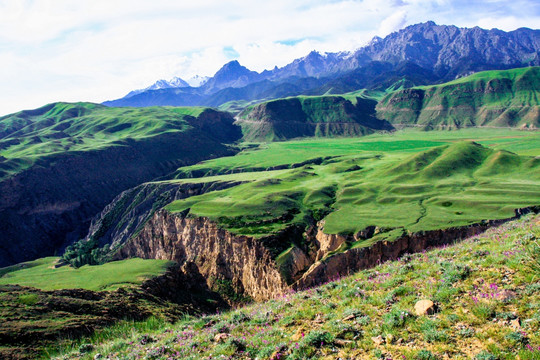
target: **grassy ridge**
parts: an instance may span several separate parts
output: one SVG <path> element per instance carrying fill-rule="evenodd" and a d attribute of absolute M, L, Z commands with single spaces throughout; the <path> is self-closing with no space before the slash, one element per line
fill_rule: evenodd
<path fill-rule="evenodd" d="M 38 109 L 24 111 L 6 116 L 0 118 L 0 170 L 0 177 L 14 173 L 28 167 L 39 159 L 59 153 L 88 151 L 101 149 L 112 146 L 122 146 L 122 141 L 128 139 L 137 140 L 169 132 L 182 132 L 191 127 L 185 117 L 197 117 L 203 112 L 205 108 L 162 108 L 158 107 L 144 108 L 109 108 L 101 105 L 89 103 L 56 103 L 47 105 Z"/>
<path fill-rule="evenodd" d="M 540 262 L 540 218 L 536 216 L 509 223 L 455 245 L 422 253 L 404 256 L 401 260 L 386 263 L 369 270 L 303 292 L 287 294 L 271 301 L 216 315 L 187 318 L 172 325 L 139 329 L 130 324 L 122 323 L 89 339 L 67 343 L 58 355 L 57 359 L 91 359 L 98 353 L 111 359 L 152 358 L 212 359 L 217 358 L 254 359 L 397 359 L 423 360 L 430 359 L 467 359 L 532 360 L 540 358 Z M 426 298 L 437 305 L 432 315 L 415 314 L 415 303 Z"/>
<path fill-rule="evenodd" d="M 538 128 L 540 124 L 540 67 L 528 67 L 502 71 L 486 71 L 440 85 L 416 87 L 391 93 L 382 99 L 377 106 L 377 116 L 387 120 L 396 125 L 412 125 L 433 128 L 439 127 L 448 128 L 456 128 L 476 126 Z"/>
<path fill-rule="evenodd" d="M 75 289 L 83 289 L 97 291 L 111 290 L 128 285 L 139 285 L 145 280 L 163 274 L 174 262 L 163 260 L 145 260 L 137 258 L 107 263 L 102 265 L 94 266 L 87 265 L 76 269 L 69 266 L 54 267 L 60 258 L 54 257 L 48 257 L 29 262 L 19 264 L 5 268 L 0 268 L 0 285 L 8 285 L 13 284 L 38 288 L 42 290 Z"/>
<path fill-rule="evenodd" d="M 53 254 L 75 239 L 86 236 L 88 221 L 121 192 L 144 182 L 166 175 L 180 166 L 219 156 L 225 156 L 236 152 L 227 145 L 241 138 L 240 129 L 232 124 L 234 120 L 230 114 L 202 108 L 113 108 L 87 103 L 54 103 L 38 109 L 21 112 L 0 118 L 0 192 L 6 196 L 0 197 L 0 267 Z"/>
<path fill-rule="evenodd" d="M 245 141 L 271 141 L 310 136 L 322 137 L 343 136 L 355 136 L 368 134 L 378 130 L 389 130 L 393 128 L 386 122 L 376 119 L 374 109 L 377 102 L 367 98 L 364 93 L 341 96 L 301 96 L 275 100 L 249 106 L 237 116 L 237 124 L 242 126 Z"/>
<path fill-rule="evenodd" d="M 181 177 L 195 174 L 215 176 L 181 180 L 187 182 L 226 181 L 243 181 L 242 185 L 176 201 L 166 207 L 173 212 L 189 211 L 190 216 L 208 216 L 232 232 L 256 236 L 266 236 L 295 224 L 304 225 L 312 221 L 325 219 L 324 232 L 329 233 L 355 233 L 369 226 L 376 226 L 389 236 L 400 235 L 391 229 L 413 232 L 466 225 L 485 219 L 499 219 L 513 216 L 513 209 L 540 204 L 540 164 L 538 159 L 501 150 L 508 142 L 510 133 L 495 130 L 487 131 L 468 131 L 452 133 L 440 133 L 404 132 L 390 137 L 376 136 L 360 139 L 311 140 L 263 145 L 261 150 L 247 150 L 234 157 L 218 159 L 183 169 L 177 173 Z M 512 145 L 516 148 L 523 147 L 524 152 L 538 153 L 538 134 L 514 133 Z M 293 162 L 300 163 L 299 167 L 267 171 L 260 170 Z M 470 141 L 471 137 L 485 143 L 486 147 Z M 301 166 L 302 160 L 320 160 Z M 222 175 L 233 170 L 240 173 Z"/>

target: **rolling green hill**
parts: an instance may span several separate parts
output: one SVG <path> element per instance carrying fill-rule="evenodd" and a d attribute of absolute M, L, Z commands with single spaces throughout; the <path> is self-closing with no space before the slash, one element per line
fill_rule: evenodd
<path fill-rule="evenodd" d="M 466 225 L 485 219 L 512 217 L 514 208 L 540 204 L 540 161 L 536 158 L 520 156 L 503 150 L 495 151 L 473 142 L 461 142 L 440 146 L 436 142 L 420 141 L 395 141 L 395 148 L 384 151 L 361 151 L 354 155 L 327 158 L 320 163 L 307 164 L 296 168 L 270 171 L 256 174 L 246 173 L 209 177 L 183 181 L 200 181 L 205 182 L 222 180 L 244 182 L 237 186 L 176 201 L 167 207 L 171 212 L 189 211 L 190 216 L 210 217 L 232 232 L 252 236 L 268 236 L 295 224 L 308 225 L 310 221 L 325 219 L 324 232 L 330 234 L 356 233 L 371 225 L 388 230 L 399 229 L 415 232 Z M 390 144 L 365 141 L 364 146 L 383 147 Z M 305 141 L 304 146 L 312 145 Z"/>
<path fill-rule="evenodd" d="M 0 237 L 0 266 L 54 254 L 69 243 L 82 237 L 87 232 L 90 219 L 122 191 L 175 170 L 178 166 L 190 164 L 213 157 L 234 154 L 232 150 L 222 143 L 232 143 L 242 136 L 229 114 L 202 108 L 114 108 L 88 103 L 55 103 L 33 110 L 24 111 L 0 118 Z"/>
<path fill-rule="evenodd" d="M 382 99 L 377 106 L 377 117 L 387 120 L 395 126 L 417 126 L 429 129 L 439 128 L 444 129 L 451 129 L 467 127 L 503 127 L 536 128 L 540 127 L 540 67 L 529 67 L 502 71 L 491 71 L 481 72 L 440 85 L 417 87 L 402 90 L 391 93 Z"/>
<path fill-rule="evenodd" d="M 263 144 L 248 148 L 235 156 L 211 160 L 179 169 L 176 173 L 177 179 L 145 184 L 116 198 L 96 222 L 87 238 L 96 247 L 102 247 L 100 260 L 113 258 L 145 228 L 154 214 L 163 208 L 180 219 L 207 218 L 232 234 L 257 239 L 268 250 L 290 284 L 299 278 L 287 275 L 293 257 L 301 253 L 310 258 L 318 245 L 313 232 L 339 237 L 344 245 L 324 255 L 328 258 L 351 249 L 367 248 L 376 243 L 394 240 L 415 234 L 469 226 L 488 220 L 512 218 L 516 209 L 540 205 L 540 190 L 539 133 L 491 129 L 470 129 L 453 132 L 439 132 L 401 131 L 390 134 L 375 134 L 361 138 L 311 139 Z M 164 236 L 159 230 L 168 226 L 161 223 L 148 230 L 155 239 Z"/>
<path fill-rule="evenodd" d="M 376 101 L 358 96 L 302 96 L 296 97 L 274 100 L 247 107 L 237 117 L 236 123 L 242 127 L 244 141 L 272 141 L 303 137 L 312 137 L 355 136 L 370 134 L 378 130 L 391 130 L 392 128 L 387 122 L 376 119 L 375 114 Z"/>

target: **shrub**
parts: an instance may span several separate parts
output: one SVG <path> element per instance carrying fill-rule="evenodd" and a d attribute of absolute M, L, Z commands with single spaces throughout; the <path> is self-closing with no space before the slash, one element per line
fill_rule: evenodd
<path fill-rule="evenodd" d="M 471 271 L 469 267 L 458 264 L 450 263 L 443 263 L 441 267 L 443 272 L 442 276 L 447 284 L 452 284 L 461 280 L 465 280 L 469 276 Z"/>
<path fill-rule="evenodd" d="M 315 330 L 306 335 L 302 341 L 304 344 L 309 345 L 316 347 L 321 347 L 326 345 L 330 345 L 333 343 L 334 339 L 333 334 L 332 336 L 329 332 L 323 331 Z"/>
<path fill-rule="evenodd" d="M 521 332 L 511 332 L 505 336 L 505 338 L 516 344 L 520 344 L 524 345 L 528 343 L 528 339 L 526 335 L 525 335 Z"/>
<path fill-rule="evenodd" d="M 414 359 L 417 360 L 437 360 L 438 358 L 437 356 L 430 351 L 426 350 L 421 350 L 415 355 Z"/>
<path fill-rule="evenodd" d="M 391 329 L 403 327 L 406 323 L 407 319 L 411 317 L 411 315 L 407 310 L 392 309 L 391 311 L 383 316 L 383 320 L 384 326 Z"/>
<path fill-rule="evenodd" d="M 472 328 L 463 328 L 458 331 L 458 335 L 464 338 L 468 338 L 473 336 L 475 334 L 475 330 Z"/>
<path fill-rule="evenodd" d="M 498 360 L 498 358 L 494 355 L 487 351 L 483 351 L 481 352 L 475 356 L 474 360 Z"/>
<path fill-rule="evenodd" d="M 487 304 L 483 303 L 479 303 L 475 305 L 474 305 L 471 310 L 474 315 L 478 318 L 485 321 L 490 319 L 494 317 L 495 313 L 495 312 L 492 305 Z"/>

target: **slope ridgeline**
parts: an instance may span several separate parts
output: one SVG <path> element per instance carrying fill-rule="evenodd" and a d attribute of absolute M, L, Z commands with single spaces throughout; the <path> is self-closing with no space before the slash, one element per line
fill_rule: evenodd
<path fill-rule="evenodd" d="M 528 67 L 502 71 L 489 71 L 477 73 L 448 83 L 432 86 L 417 87 L 394 92 L 383 98 L 377 106 L 377 116 L 390 122 L 395 126 L 416 126 L 428 128 L 456 128 L 480 126 L 485 127 L 505 127 L 536 128 L 540 127 L 540 67 Z"/>
<path fill-rule="evenodd" d="M 330 96 L 320 96 L 308 97 L 297 97 L 273 100 L 248 107 L 237 116 L 236 124 L 241 126 L 245 141 L 265 141 L 284 140 L 293 138 L 304 137 L 358 136 L 372 133 L 378 130 L 393 130 L 392 126 L 384 120 L 378 120 L 375 116 L 375 109 L 376 101 L 369 99 L 358 97 Z"/>
<path fill-rule="evenodd" d="M 54 103 L 35 110 L 24 111 L 0 118 L 0 241 L 0 267 L 53 254 L 71 242 L 80 238 L 87 232 L 90 219 L 123 190 L 172 172 L 179 166 L 194 163 L 211 157 L 229 155 L 233 153 L 224 143 L 235 141 L 241 137 L 240 129 L 233 125 L 233 119 L 229 114 L 202 108 L 111 108 L 91 103 Z"/>

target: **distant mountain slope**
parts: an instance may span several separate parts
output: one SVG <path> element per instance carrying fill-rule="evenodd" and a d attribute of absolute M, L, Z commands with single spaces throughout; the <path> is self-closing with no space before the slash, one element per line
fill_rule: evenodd
<path fill-rule="evenodd" d="M 378 117 L 389 121 L 395 125 L 407 125 L 427 127 L 457 128 L 475 126 L 516 127 L 540 128 L 540 67 L 528 67 L 503 71 L 492 71 L 482 72 L 441 85 L 421 87 L 406 89 L 389 94 L 377 106 Z"/>
<path fill-rule="evenodd" d="M 378 120 L 375 116 L 375 109 L 376 101 L 357 97 L 346 98 L 341 96 L 322 96 L 318 97 L 297 97 L 274 100 L 249 107 L 238 115 L 236 123 L 241 126 L 246 141 L 267 141 L 282 140 L 300 137 L 320 136 L 324 137 L 339 136 L 355 136 L 368 134 L 378 130 L 389 130 L 394 129 L 385 121 Z"/>
<path fill-rule="evenodd" d="M 167 174 L 183 164 L 190 164 L 212 157 L 232 154 L 231 150 L 222 143 L 235 141 L 242 136 L 229 114 L 203 108 L 112 108 L 90 103 L 56 103 L 34 110 L 24 111 L 0 118 L 0 239 L 0 266 L 53 254 L 71 241 L 79 239 L 87 232 L 90 218 L 96 214 L 120 192 L 141 183 Z"/>
<path fill-rule="evenodd" d="M 200 87 L 181 91 L 177 88 L 157 90 L 150 89 L 141 93 L 141 97 L 130 100 L 126 98 L 110 101 L 103 104 L 114 106 L 191 105 L 218 106 L 226 102 L 236 100 L 255 100 L 255 95 L 248 91 L 242 91 L 245 87 L 259 83 L 258 88 L 266 87 L 267 98 L 260 94 L 256 99 L 265 100 L 280 97 L 286 92 L 290 95 L 321 95 L 329 91 L 335 94 L 353 91 L 366 87 L 371 89 L 401 81 L 405 87 L 448 81 L 478 71 L 513 68 L 527 66 L 540 66 L 540 31 L 523 28 L 508 32 L 495 29 L 461 28 L 428 22 L 409 26 L 382 39 L 376 37 L 367 45 L 353 52 L 325 53 L 313 52 L 283 67 L 257 73 L 242 66 L 236 61 L 231 61 Z M 286 89 L 290 78 L 318 79 L 320 83 Z M 208 98 L 220 90 L 241 90 L 231 92 L 226 96 Z M 281 86 L 280 91 L 272 90 L 274 86 Z"/>

